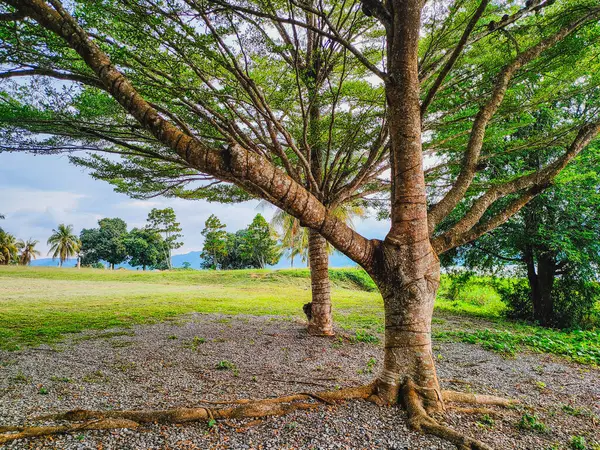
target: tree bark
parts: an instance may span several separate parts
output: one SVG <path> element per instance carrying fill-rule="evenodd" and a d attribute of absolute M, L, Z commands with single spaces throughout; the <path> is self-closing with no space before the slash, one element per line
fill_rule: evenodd
<path fill-rule="evenodd" d="M 317 232 L 311 229 L 309 232 L 309 256 L 311 276 L 311 285 L 312 293 L 311 312 L 308 327 L 309 334 L 330 336 L 334 335 L 333 327 L 331 297 L 330 294 L 330 283 L 328 271 L 328 265 L 329 261 L 327 247 L 327 241 Z"/>
<path fill-rule="evenodd" d="M 432 353 L 431 336 L 431 322 L 435 297 L 439 285 L 440 271 L 439 261 L 435 253 L 429 252 L 421 259 L 410 256 L 407 252 L 383 242 L 376 253 L 376 265 L 371 275 L 379 288 L 384 300 L 385 316 L 385 338 L 384 367 L 377 381 L 377 394 L 382 402 L 391 404 L 397 402 L 400 389 L 408 383 L 414 383 L 417 387 L 426 412 L 444 411 L 444 405 Z"/>
<path fill-rule="evenodd" d="M 531 291 L 533 307 L 533 319 L 543 326 L 546 327 L 553 325 L 554 311 L 554 305 L 552 291 L 556 274 L 556 265 L 554 260 L 551 255 L 541 254 L 538 258 L 536 271 L 534 266 L 533 257 L 528 262 L 528 279 Z"/>

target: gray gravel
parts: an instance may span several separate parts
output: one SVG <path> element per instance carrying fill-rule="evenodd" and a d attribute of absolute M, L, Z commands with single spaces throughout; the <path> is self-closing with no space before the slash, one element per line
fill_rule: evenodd
<path fill-rule="evenodd" d="M 306 334 L 302 325 L 288 319 L 194 314 L 173 322 L 80 334 L 61 344 L 14 352 L 0 352 L 0 425 L 23 423 L 28 417 L 75 408 L 102 409 L 166 408 L 199 405 L 198 399 L 212 400 L 271 397 L 293 392 L 308 391 L 363 384 L 371 379 L 380 367 L 382 349 L 377 345 L 311 337 Z M 500 412 L 492 426 L 478 423 L 481 417 L 449 411 L 442 420 L 454 428 L 481 439 L 498 449 L 538 449 L 567 448 L 572 436 L 584 435 L 589 446 L 600 445 L 600 371 L 545 355 L 527 354 L 514 359 L 506 359 L 473 345 L 454 343 L 437 343 L 434 348 L 443 387 L 519 398 L 526 406 Z M 366 402 L 355 401 L 260 421 L 232 421 L 209 428 L 205 423 L 145 426 L 137 430 L 91 431 L 54 437 L 15 441 L 1 448 L 18 449 L 294 449 L 453 449 L 451 444 L 407 429 L 404 412 L 399 408 L 381 408 Z M 535 414 L 549 429 L 545 432 L 518 429 L 517 425 L 524 412 Z M 223 361 L 232 363 L 227 370 L 219 370 L 216 366 Z M 562 405 L 569 405 L 577 415 L 567 414 Z"/>

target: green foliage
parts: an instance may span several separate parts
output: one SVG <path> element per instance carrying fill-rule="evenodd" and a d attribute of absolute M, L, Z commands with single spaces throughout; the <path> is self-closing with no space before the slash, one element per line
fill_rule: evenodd
<path fill-rule="evenodd" d="M 524 413 L 516 427 L 525 430 L 530 430 L 540 432 L 548 432 L 548 427 L 534 414 Z"/>
<path fill-rule="evenodd" d="M 573 416 L 578 417 L 576 416 L 586 415 L 586 412 L 580 408 L 576 408 L 570 405 L 562 405 L 561 408 L 564 413 Z"/>
<path fill-rule="evenodd" d="M 513 357 L 522 347 L 535 351 L 565 356 L 580 363 L 594 365 L 600 365 L 600 331 L 582 331 L 562 332 L 531 327 L 524 327 L 520 330 L 512 331 L 482 330 L 468 331 L 444 331 L 433 334 L 436 339 L 447 340 L 455 340 L 475 344 L 480 344 L 484 348 Z"/>
<path fill-rule="evenodd" d="M 144 270 L 148 267 L 157 267 L 164 259 L 165 243 L 160 235 L 154 230 L 146 228 L 143 229 L 133 228 L 125 238 L 124 242 L 127 254 L 129 257 L 129 264 L 133 266 L 142 266 Z"/>
<path fill-rule="evenodd" d="M 506 312 L 505 313 L 508 318 L 514 319 L 533 320 L 533 303 L 531 299 L 531 288 L 525 279 L 511 279 L 504 283 L 497 283 L 496 288 L 502 300 L 507 306 Z"/>
<path fill-rule="evenodd" d="M 376 344 L 380 342 L 380 339 L 376 336 L 364 330 L 357 330 L 354 335 L 351 339 L 352 342 L 363 342 L 367 343 Z"/>
<path fill-rule="evenodd" d="M 203 250 L 201 254 L 202 262 L 202 267 L 207 268 L 231 269 L 264 268 L 268 265 L 275 265 L 280 260 L 281 254 L 274 231 L 262 215 L 257 214 L 248 228 L 232 233 L 228 233 L 224 230 L 225 226 L 216 216 L 212 215 L 208 218 L 202 233 L 205 238 Z"/>
<path fill-rule="evenodd" d="M 218 363 L 217 362 L 216 369 L 219 370 L 235 370 L 236 368 L 235 364 L 227 360 L 223 360 Z"/>
<path fill-rule="evenodd" d="M 473 277 L 476 274 L 472 271 L 466 270 L 455 270 L 449 271 L 448 276 L 450 280 L 450 284 L 447 291 L 447 296 L 450 301 L 454 301 L 458 300 L 459 295 L 464 288 Z"/>
<path fill-rule="evenodd" d="M 492 427 L 495 425 L 495 421 L 490 415 L 486 414 L 484 414 L 479 420 L 477 423 L 487 427 Z"/>
<path fill-rule="evenodd" d="M 201 233 L 204 238 L 203 250 L 200 256 L 202 260 L 201 266 L 206 269 L 215 269 L 220 268 L 223 261 L 227 255 L 228 251 L 226 226 L 222 224 L 216 215 L 211 214 L 205 222 L 205 227 Z"/>
<path fill-rule="evenodd" d="M 182 237 L 180 223 L 176 221 L 176 215 L 172 207 L 167 207 L 169 208 L 161 209 L 153 208 L 148 215 L 147 222 L 149 223 L 148 228 L 153 231 L 164 235 L 165 251 L 165 259 L 167 268 L 172 269 L 171 258 L 172 250 L 179 248 L 183 245 L 183 242 L 177 241 Z"/>
<path fill-rule="evenodd" d="M 7 265 L 12 263 L 17 260 L 18 254 L 18 249 L 17 240 L 15 236 L 1 229 L 0 230 L 0 265 Z"/>
<path fill-rule="evenodd" d="M 126 223 L 121 218 L 105 218 L 98 221 L 99 228 L 87 229 L 83 229 L 80 235 L 81 245 L 82 265 L 90 265 L 102 261 L 108 262 L 113 269 L 116 264 L 124 262 L 128 256 L 126 244 L 126 240 L 128 236 Z"/>
<path fill-rule="evenodd" d="M 77 236 L 73 232 L 73 226 L 71 225 L 60 224 L 57 229 L 53 230 L 53 234 L 48 239 L 47 244 L 51 246 L 49 252 L 52 253 L 52 258 L 54 259 L 58 257 L 60 262 L 61 267 L 65 260 L 78 254 L 81 249 L 81 243 Z"/>
<path fill-rule="evenodd" d="M 454 253 L 453 258 L 464 262 L 467 266 L 499 271 L 506 267 L 519 268 L 521 273 L 526 273 L 527 278 L 499 286 L 498 291 L 506 304 L 508 317 L 537 322 L 545 326 L 568 328 L 593 326 L 592 312 L 600 297 L 597 282 L 600 264 L 600 240 L 596 239 L 600 232 L 600 168 L 598 155 L 600 151 L 599 145 L 592 145 L 558 177 L 555 184 L 524 207 L 521 212 L 489 235 L 484 236 Z M 538 152 L 526 163 L 535 164 L 551 156 Z M 452 259 L 447 256 L 445 263 L 452 264 Z M 540 125 L 543 130 L 547 125 Z"/>
<path fill-rule="evenodd" d="M 570 448 L 573 450 L 588 450 L 588 449 L 585 438 L 582 436 L 573 436 L 570 441 Z"/>
<path fill-rule="evenodd" d="M 194 336 L 194 337 L 189 344 L 183 346 L 191 349 L 195 351 L 198 350 L 199 347 L 206 342 L 206 338 L 201 338 L 197 336 Z"/>
<path fill-rule="evenodd" d="M 594 313 L 595 308 L 600 300 L 600 284 L 565 275 L 555 281 L 552 289 L 553 305 L 554 313 L 552 322 L 555 327 L 562 328 L 591 328 L 597 325 L 598 318 Z M 534 321 L 533 304 L 531 297 L 531 288 L 525 279 L 513 279 L 495 285 L 503 301 L 507 306 L 506 314 L 508 318 Z"/>
<path fill-rule="evenodd" d="M 261 214 L 257 214 L 247 229 L 239 249 L 240 255 L 247 263 L 248 267 L 259 268 L 264 268 L 268 265 L 276 265 L 281 256 L 275 232 Z"/>

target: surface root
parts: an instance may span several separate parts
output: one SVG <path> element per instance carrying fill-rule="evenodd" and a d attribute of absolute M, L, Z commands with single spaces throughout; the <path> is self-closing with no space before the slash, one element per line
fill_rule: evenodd
<path fill-rule="evenodd" d="M 403 386 L 401 394 L 408 414 L 409 424 L 413 429 L 428 433 L 446 440 L 453 443 L 461 450 L 492 450 L 492 448 L 482 442 L 465 435 L 439 423 L 428 414 L 423 405 L 423 401 L 418 388 L 412 380 L 408 379 Z"/>
<path fill-rule="evenodd" d="M 442 390 L 442 396 L 445 402 L 451 402 L 466 403 L 473 404 L 509 407 L 519 403 L 518 400 L 489 395 L 477 394 L 461 392 L 460 391 Z"/>
<path fill-rule="evenodd" d="M 124 428 L 135 428 L 144 423 L 178 423 L 216 419 L 233 419 L 256 418 L 284 415 L 297 410 L 308 410 L 318 407 L 319 403 L 333 404 L 337 402 L 352 399 L 367 399 L 374 392 L 374 385 L 369 385 L 316 393 L 302 393 L 281 397 L 258 400 L 245 399 L 228 402 L 203 402 L 213 404 L 228 404 L 233 406 L 212 409 L 207 407 L 187 408 L 178 408 L 163 410 L 96 411 L 79 409 L 56 414 L 41 416 L 33 419 L 39 421 L 65 421 L 78 423 L 67 425 L 45 426 L 20 426 L 10 427 L 4 426 L 0 428 L 0 444 L 23 438 L 53 435 L 85 430 L 94 430 Z"/>

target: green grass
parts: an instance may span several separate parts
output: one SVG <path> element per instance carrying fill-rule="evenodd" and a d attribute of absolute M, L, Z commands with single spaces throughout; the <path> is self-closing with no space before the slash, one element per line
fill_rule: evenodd
<path fill-rule="evenodd" d="M 310 300 L 310 283 L 308 270 L 260 271 L 184 271 L 162 272 L 109 271 L 93 269 L 66 269 L 7 266 L 0 269 L 0 349 L 17 349 L 23 345 L 34 345 L 59 341 L 67 334 L 90 329 L 101 329 L 173 319 L 183 314 L 192 312 L 232 314 L 273 315 L 302 317 L 302 305 Z M 334 284 L 332 294 L 336 310 L 335 320 L 343 327 L 361 329 L 381 326 L 383 314 L 383 303 L 378 293 L 358 289 L 352 275 L 339 275 L 332 270 Z M 357 269 L 343 269 L 347 271 L 361 272 Z M 356 277 L 368 277 L 363 272 Z"/>
<path fill-rule="evenodd" d="M 58 342 L 67 335 L 85 330 L 99 330 L 167 320 L 178 320 L 179 316 L 190 312 L 227 314 L 272 315 L 303 319 L 302 305 L 310 300 L 310 279 L 308 269 L 281 270 L 199 271 L 144 272 L 0 266 L 0 349 L 15 350 L 24 346 Z M 560 355 L 585 364 L 600 365 L 600 335 L 599 331 L 563 332 L 510 322 L 502 318 L 504 306 L 488 279 L 479 276 L 469 281 L 457 299 L 452 301 L 447 298 L 449 279 L 443 275 L 434 318 L 434 339 L 473 343 L 510 356 L 525 349 Z M 335 322 L 353 335 L 352 341 L 376 343 L 382 339 L 383 325 L 383 302 L 373 282 L 364 271 L 357 269 L 335 269 L 330 271 Z M 113 335 L 105 332 L 94 337 L 109 339 Z"/>

